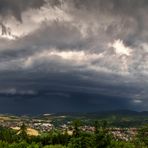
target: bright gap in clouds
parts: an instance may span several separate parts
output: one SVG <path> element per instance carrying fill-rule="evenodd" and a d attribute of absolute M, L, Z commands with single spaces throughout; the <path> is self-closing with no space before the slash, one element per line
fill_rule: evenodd
<path fill-rule="evenodd" d="M 116 54 L 121 55 L 125 55 L 130 56 L 131 53 L 131 49 L 130 48 L 125 46 L 122 40 L 118 39 L 119 40 L 115 40 L 112 44 L 110 43 L 109 42 L 109 47 L 111 47 L 115 49 Z"/>
<path fill-rule="evenodd" d="M 15 36 L 7 35 L 3 35 L 1 36 L 0 37 L 0 38 L 5 39 L 11 40 L 15 40 L 17 38 Z"/>

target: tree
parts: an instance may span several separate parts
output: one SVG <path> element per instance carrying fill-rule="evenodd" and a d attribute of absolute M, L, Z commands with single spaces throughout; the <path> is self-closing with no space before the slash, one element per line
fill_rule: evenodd
<path fill-rule="evenodd" d="M 107 125 L 107 122 L 105 121 L 99 122 L 97 121 L 96 120 L 94 124 L 95 128 L 95 147 L 98 148 L 105 148 L 110 145 L 111 141 L 111 136 L 108 132 L 107 127 L 106 129 Z"/>
<path fill-rule="evenodd" d="M 12 129 L 6 128 L 1 127 L 0 130 L 0 139 L 4 141 L 7 141 L 9 143 L 13 142 L 14 137 L 15 133 Z"/>
<path fill-rule="evenodd" d="M 143 126 L 138 130 L 137 138 L 147 146 L 148 146 L 148 124 L 147 124 Z"/>
<path fill-rule="evenodd" d="M 112 140 L 109 146 L 109 148 L 135 148 L 134 144 L 129 142 L 121 141 L 116 141 Z M 145 148 L 143 147 L 136 147 L 139 148 Z"/>
<path fill-rule="evenodd" d="M 74 120 L 73 123 L 74 131 L 73 132 L 73 136 L 78 137 L 80 134 L 80 128 L 81 124 L 82 124 L 80 120 Z"/>
<path fill-rule="evenodd" d="M 27 128 L 25 124 L 23 123 L 21 127 L 20 126 L 19 135 L 21 138 L 21 139 L 26 140 L 28 139 L 27 130 Z"/>

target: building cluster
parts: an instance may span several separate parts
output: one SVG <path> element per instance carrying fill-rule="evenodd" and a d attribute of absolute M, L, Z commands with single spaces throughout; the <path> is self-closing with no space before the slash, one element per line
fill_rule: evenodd
<path fill-rule="evenodd" d="M 136 136 L 137 132 L 137 128 L 114 128 L 110 129 L 110 131 L 116 140 L 130 141 Z"/>
<path fill-rule="evenodd" d="M 1 120 L 0 122 L 0 126 L 5 127 L 11 128 L 15 129 L 17 127 L 21 127 L 21 126 L 24 122 L 26 126 L 32 129 L 34 129 L 38 131 L 39 133 L 46 132 L 50 132 L 52 130 L 57 128 L 58 129 L 62 130 L 63 132 L 67 131 L 68 134 L 72 135 L 73 133 L 73 128 L 74 127 L 70 126 L 70 122 L 67 122 L 67 124 L 62 124 L 58 127 L 54 127 L 56 126 L 51 122 L 51 120 L 32 119 L 31 120 L 25 119 L 27 120 Z M 120 140 L 128 141 L 133 139 L 137 133 L 137 129 L 135 128 L 108 128 L 107 130 L 113 135 L 115 139 Z M 96 129 L 92 126 L 85 125 L 80 127 L 81 130 L 87 132 L 94 132 L 95 130 Z"/>
<path fill-rule="evenodd" d="M 21 126 L 24 122 L 26 126 L 33 129 L 37 130 L 41 133 L 42 132 L 47 132 L 51 131 L 54 127 L 54 125 L 50 123 L 52 122 L 47 120 L 45 121 L 46 120 L 33 119 L 31 120 L 4 120 L 2 121 L 1 119 L 0 124 L 0 126 L 9 128 L 13 128 L 14 129 L 18 127 L 22 127 Z"/>

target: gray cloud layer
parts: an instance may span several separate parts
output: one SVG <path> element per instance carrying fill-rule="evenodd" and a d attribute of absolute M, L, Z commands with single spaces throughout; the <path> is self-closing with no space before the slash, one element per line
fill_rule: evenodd
<path fill-rule="evenodd" d="M 1 5 L 0 6 L 0 13 L 2 17 L 7 17 L 8 14 L 8 16 L 10 15 L 14 15 L 12 16 L 16 17 L 17 20 L 22 21 L 22 15 L 21 17 L 22 12 L 23 12 L 30 8 L 36 8 L 36 9 L 41 7 L 44 3 L 44 1 L 42 0 L 24 0 L 26 1 L 22 0 L 12 0 L 14 1 L 8 0 L 0 0 Z"/>
<path fill-rule="evenodd" d="M 1 32 L 0 39 L 0 101 L 3 107 L 0 112 L 26 113 L 33 113 L 61 111 L 88 111 L 124 108 L 142 110 L 146 110 L 148 106 L 147 93 L 148 79 L 148 64 L 147 60 L 148 56 L 148 32 L 147 34 L 148 27 L 147 22 L 148 4 L 147 0 L 91 0 L 36 0 L 13 0 L 0 0 L 1 5 L 0 10 Z M 23 106 L 29 110 L 22 111 Z M 58 102 L 60 105 L 54 109 Z M 32 111 L 31 109 L 33 104 L 35 104 Z M 39 107 L 40 102 L 42 105 Z"/>

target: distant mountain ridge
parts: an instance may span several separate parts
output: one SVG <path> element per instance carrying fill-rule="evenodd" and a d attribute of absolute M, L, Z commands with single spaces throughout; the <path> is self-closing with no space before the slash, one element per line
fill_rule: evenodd
<path fill-rule="evenodd" d="M 15 115 L 19 117 L 20 116 L 28 116 L 32 117 L 37 116 L 42 116 L 46 117 L 51 116 L 71 116 L 76 117 L 83 116 L 94 117 L 92 116 L 96 117 L 109 116 L 113 115 L 120 116 L 148 116 L 148 111 L 141 111 L 125 110 L 112 110 L 110 111 L 106 111 L 90 112 L 65 112 L 53 113 L 37 114 L 38 115 L 25 114 L 27 115 L 23 114 L 25 115 L 20 114 L 16 114 L 14 115 L 10 113 L 2 114 L 0 114 L 0 116 L 15 116 Z"/>
<path fill-rule="evenodd" d="M 114 115 L 119 116 L 148 116 L 148 111 L 141 111 L 125 110 L 112 110 L 110 111 L 103 111 L 95 112 L 87 113 L 71 112 L 67 113 L 69 112 L 64 113 L 60 113 L 50 114 L 50 116 L 76 116 L 74 117 L 79 116 L 90 116 L 88 117 L 93 116 L 95 117 L 108 116 Z"/>

